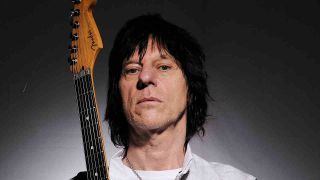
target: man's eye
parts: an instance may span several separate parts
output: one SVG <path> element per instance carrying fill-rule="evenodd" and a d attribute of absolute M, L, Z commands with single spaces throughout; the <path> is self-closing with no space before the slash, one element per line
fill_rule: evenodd
<path fill-rule="evenodd" d="M 130 69 L 127 69 L 123 72 L 127 75 L 130 74 L 134 74 L 138 73 L 139 70 L 137 69 L 132 69 L 134 68 Z"/>
<path fill-rule="evenodd" d="M 171 67 L 166 65 L 162 65 L 158 67 L 160 68 L 159 69 L 162 71 L 166 71 L 171 69 Z"/>

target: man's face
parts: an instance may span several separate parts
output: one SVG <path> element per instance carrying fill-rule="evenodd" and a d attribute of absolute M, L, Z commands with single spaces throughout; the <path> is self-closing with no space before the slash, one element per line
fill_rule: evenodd
<path fill-rule="evenodd" d="M 160 53 L 156 44 L 149 40 L 146 53 L 141 62 L 139 62 L 139 57 L 137 51 L 134 54 L 129 60 L 124 63 L 123 68 L 123 72 L 119 84 L 124 110 L 129 123 L 134 129 L 149 130 L 160 130 L 175 124 L 180 119 L 186 121 L 187 86 L 186 81 L 182 72 L 178 65 L 172 56 L 167 53 Z"/>

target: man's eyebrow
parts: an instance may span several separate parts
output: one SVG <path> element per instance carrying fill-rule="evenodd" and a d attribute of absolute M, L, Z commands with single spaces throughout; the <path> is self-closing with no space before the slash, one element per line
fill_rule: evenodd
<path fill-rule="evenodd" d="M 143 66 L 143 65 L 139 60 L 132 58 L 129 59 L 124 61 L 123 66 L 124 67 L 130 64 L 137 64 Z M 173 59 L 175 61 L 174 57 L 171 55 L 167 53 L 160 53 L 160 58 L 157 59 L 158 62 L 158 60 L 162 60 L 166 59 L 164 60 L 169 60 Z"/>
<path fill-rule="evenodd" d="M 129 64 L 134 64 L 143 65 L 139 62 L 138 62 L 133 59 L 130 59 L 128 60 L 123 63 L 123 67 L 127 66 Z"/>
<path fill-rule="evenodd" d="M 166 53 L 164 54 L 165 53 L 161 53 L 160 56 L 161 59 L 169 59 L 171 56 Z"/>
<path fill-rule="evenodd" d="M 176 62 L 176 60 L 174 56 L 169 53 L 165 51 L 161 51 L 163 52 L 160 52 L 160 59 L 171 60 L 175 62 Z"/>

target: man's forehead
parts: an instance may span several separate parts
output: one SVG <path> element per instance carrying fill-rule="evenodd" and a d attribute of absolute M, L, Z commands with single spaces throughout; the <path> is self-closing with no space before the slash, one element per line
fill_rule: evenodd
<path fill-rule="evenodd" d="M 165 49 L 157 46 L 153 46 L 153 48 L 149 47 L 145 51 L 139 52 L 138 48 L 137 47 L 135 51 L 132 55 L 132 56 L 125 61 L 124 64 L 132 63 L 133 62 L 138 63 L 142 63 L 142 61 L 147 55 L 147 58 L 160 60 L 163 59 L 173 60 L 175 61 L 173 56 Z"/>

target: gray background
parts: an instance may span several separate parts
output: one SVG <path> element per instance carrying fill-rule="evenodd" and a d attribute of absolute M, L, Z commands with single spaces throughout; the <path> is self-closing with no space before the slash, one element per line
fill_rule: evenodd
<path fill-rule="evenodd" d="M 263 180 L 320 180 L 320 153 L 319 130 L 320 126 L 319 67 L 319 49 L 320 45 L 319 30 L 319 1 L 271 1 L 235 0 L 215 1 L 201 0 L 197 1 L 185 0 L 170 1 L 166 0 L 133 1 L 125 0 L 100 0 L 94 11 L 95 18 L 100 29 L 105 46 L 98 59 L 95 69 L 95 80 L 98 102 L 103 118 L 107 85 L 107 65 L 108 55 L 116 33 L 127 19 L 148 12 L 159 12 L 168 20 L 187 29 L 202 43 L 207 56 L 206 67 L 208 71 L 210 92 L 215 100 L 210 106 L 210 117 L 206 125 L 207 133 L 204 139 L 194 138 L 191 143 L 193 151 L 210 161 L 217 161 L 230 164 Z M 68 22 L 71 5 L 69 1 L 46 0 L 20 1 L 1 0 L 0 23 L 1 45 L 0 61 L 1 73 L 0 109 L 1 113 L 0 136 L 0 180 L 28 180 L 43 179 L 48 180 L 67 179 L 73 177 L 77 172 L 85 170 L 85 166 L 80 129 L 71 75 L 66 62 L 70 28 Z M 108 138 L 107 125 L 103 123 L 108 157 L 116 151 Z"/>

